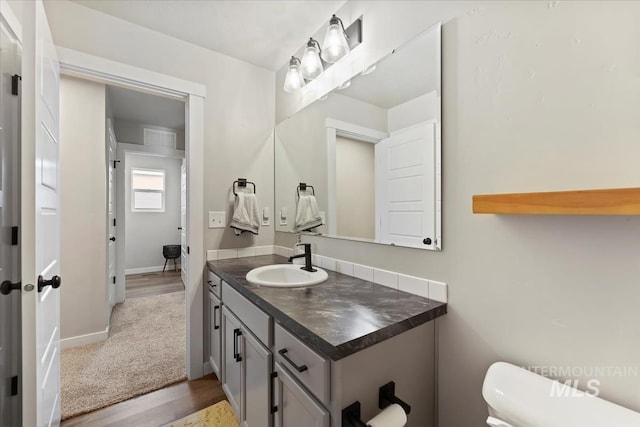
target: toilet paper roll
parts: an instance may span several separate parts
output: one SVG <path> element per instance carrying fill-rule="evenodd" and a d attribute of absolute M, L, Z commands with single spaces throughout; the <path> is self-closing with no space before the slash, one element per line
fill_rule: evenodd
<path fill-rule="evenodd" d="M 407 421 L 407 417 L 406 414 L 400 405 L 396 404 L 392 404 L 386 408 L 366 423 L 369 427 L 404 427 Z"/>

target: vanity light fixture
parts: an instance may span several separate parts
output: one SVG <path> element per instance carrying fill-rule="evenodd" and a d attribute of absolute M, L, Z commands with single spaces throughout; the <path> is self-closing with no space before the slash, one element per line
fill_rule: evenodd
<path fill-rule="evenodd" d="M 307 44 L 307 46 L 303 55 L 300 67 L 300 72 L 303 78 L 309 81 L 321 76 L 324 72 L 324 68 L 320 56 L 321 51 L 319 43 L 314 38 L 310 38 Z"/>
<path fill-rule="evenodd" d="M 290 93 L 295 92 L 304 86 L 305 84 L 303 77 L 302 77 L 299 69 L 301 63 L 299 59 L 294 56 L 292 56 L 289 64 L 289 68 L 286 75 L 284 85 L 284 91 Z"/>
<path fill-rule="evenodd" d="M 342 20 L 334 15 L 330 20 L 322 47 L 316 39 L 310 38 L 305 48 L 301 61 L 293 55 L 290 61 L 284 83 L 285 92 L 292 93 L 297 91 L 303 87 L 309 82 L 322 76 L 326 68 L 337 62 L 349 53 L 362 42 L 362 16 L 356 19 L 349 27 L 345 29 Z M 346 88 L 351 82 L 347 82 L 340 88 Z"/>
<path fill-rule="evenodd" d="M 334 14 L 330 20 L 330 24 L 327 30 L 322 47 L 322 59 L 329 63 L 336 63 L 342 58 L 350 53 L 350 49 L 342 20 Z"/>

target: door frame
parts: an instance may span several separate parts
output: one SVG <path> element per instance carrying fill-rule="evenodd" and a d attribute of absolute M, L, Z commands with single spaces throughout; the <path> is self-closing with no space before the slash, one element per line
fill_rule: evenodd
<path fill-rule="evenodd" d="M 203 237 L 204 233 L 204 101 L 207 89 L 204 85 L 66 48 L 57 47 L 61 74 L 144 92 L 174 99 L 179 99 L 185 101 L 185 158 L 187 167 L 187 244 L 189 251 L 185 292 L 186 346 L 186 374 L 191 381 L 204 375 L 203 325 L 203 276 L 206 266 Z M 123 266 L 121 260 L 117 259 L 118 265 Z"/>

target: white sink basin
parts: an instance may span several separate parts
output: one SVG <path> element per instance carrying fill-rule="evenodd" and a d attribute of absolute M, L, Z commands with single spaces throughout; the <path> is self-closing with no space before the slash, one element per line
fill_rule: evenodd
<path fill-rule="evenodd" d="M 313 286 L 321 283 L 327 280 L 328 276 L 327 272 L 319 268 L 314 267 L 317 271 L 311 272 L 301 269 L 301 265 L 285 264 L 276 264 L 255 268 L 247 273 L 246 278 L 249 282 L 255 285 L 270 287 L 281 287 L 285 288 Z"/>

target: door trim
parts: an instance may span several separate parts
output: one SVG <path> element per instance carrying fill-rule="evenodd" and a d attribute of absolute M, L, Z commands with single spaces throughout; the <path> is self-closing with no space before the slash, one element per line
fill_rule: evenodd
<path fill-rule="evenodd" d="M 84 53 L 67 48 L 57 47 L 61 74 L 137 90 L 165 97 L 184 100 L 186 108 L 185 139 L 185 157 L 187 164 L 187 244 L 190 248 L 185 289 L 186 328 L 187 332 L 186 365 L 187 377 L 192 380 L 203 376 L 204 356 L 202 337 L 204 333 L 203 314 L 203 274 L 205 270 L 204 241 L 204 108 L 205 86 L 197 83 Z M 125 265 L 118 259 L 117 266 Z M 122 240 L 123 236 L 117 235 L 118 240 Z"/>

